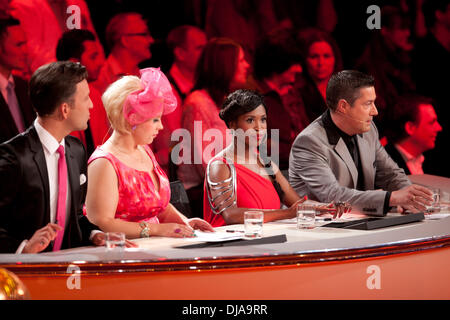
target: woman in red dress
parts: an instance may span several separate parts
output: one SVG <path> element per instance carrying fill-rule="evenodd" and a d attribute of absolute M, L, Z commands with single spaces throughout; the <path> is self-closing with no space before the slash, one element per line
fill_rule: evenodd
<path fill-rule="evenodd" d="M 168 178 L 157 162 L 153 153 L 149 146 L 162 128 L 161 116 L 171 112 L 176 108 L 177 102 L 170 84 L 164 74 L 159 69 L 147 68 L 141 71 L 141 78 L 133 76 L 125 76 L 113 83 L 102 96 L 103 103 L 114 131 L 112 135 L 103 145 L 98 147 L 89 159 L 88 172 L 89 179 L 86 203 L 86 211 L 89 219 L 106 232 L 117 231 L 124 232 L 127 238 L 134 238 L 154 236 L 177 237 L 194 237 L 194 229 L 213 231 L 212 227 L 202 219 L 188 219 L 169 203 L 170 197 L 170 187 Z"/>
<path fill-rule="evenodd" d="M 296 217 L 297 205 L 305 201 L 307 197 L 301 198 L 292 188 L 275 163 L 267 157 L 265 143 L 267 127 L 267 114 L 262 96 L 254 91 L 246 90 L 238 90 L 227 96 L 219 116 L 233 132 L 233 143 L 208 162 L 205 179 L 204 206 L 204 219 L 216 227 L 224 225 L 243 223 L 243 213 L 250 209 L 257 209 L 264 212 L 264 222 Z M 334 213 L 339 216 L 348 209 L 331 204 L 320 206 L 320 210 Z M 284 204 L 287 208 L 282 209 L 280 204 Z"/>

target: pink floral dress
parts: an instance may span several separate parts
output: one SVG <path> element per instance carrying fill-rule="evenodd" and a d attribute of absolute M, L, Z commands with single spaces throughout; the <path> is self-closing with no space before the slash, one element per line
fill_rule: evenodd
<path fill-rule="evenodd" d="M 99 146 L 94 152 L 89 159 L 88 164 L 99 158 L 107 158 L 113 166 L 117 175 L 118 183 L 119 198 L 115 216 L 116 218 L 132 222 L 139 222 L 144 221 L 152 223 L 159 223 L 158 215 L 165 210 L 170 200 L 170 184 L 166 175 L 157 162 L 153 153 L 149 147 L 145 146 L 146 151 L 153 163 L 154 171 L 159 180 L 160 188 L 158 193 L 149 173 L 145 171 L 140 171 L 127 166 L 112 154 L 103 150 Z"/>

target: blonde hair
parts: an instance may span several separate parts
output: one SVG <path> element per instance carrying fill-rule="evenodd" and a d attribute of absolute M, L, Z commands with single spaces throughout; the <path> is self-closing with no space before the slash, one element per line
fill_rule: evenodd
<path fill-rule="evenodd" d="M 136 76 L 124 76 L 110 85 L 106 90 L 102 96 L 102 101 L 107 114 L 109 120 L 113 129 L 121 133 L 127 134 L 131 132 L 131 126 L 124 117 L 123 112 L 123 106 L 125 101 L 129 94 L 135 91 L 142 89 L 142 85 L 140 79 Z"/>

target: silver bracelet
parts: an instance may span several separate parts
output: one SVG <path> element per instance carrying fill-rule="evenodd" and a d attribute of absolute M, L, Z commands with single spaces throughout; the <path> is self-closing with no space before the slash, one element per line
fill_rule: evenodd
<path fill-rule="evenodd" d="M 150 230 L 147 222 L 140 222 L 139 225 L 142 229 L 140 233 L 140 237 L 142 238 L 146 238 L 150 237 Z"/>

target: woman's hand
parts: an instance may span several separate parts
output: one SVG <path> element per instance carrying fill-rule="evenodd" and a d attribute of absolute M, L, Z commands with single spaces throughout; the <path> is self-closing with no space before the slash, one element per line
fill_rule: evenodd
<path fill-rule="evenodd" d="M 215 232 L 215 231 L 211 225 L 206 221 L 202 219 L 197 218 L 193 218 L 188 220 L 188 224 L 194 229 L 200 230 L 203 231 Z"/>
<path fill-rule="evenodd" d="M 307 199 L 306 195 L 305 197 L 299 200 L 298 200 L 291 205 L 287 210 L 289 211 L 289 218 L 292 218 L 297 217 L 297 206 L 302 203 L 306 201 Z"/>
<path fill-rule="evenodd" d="M 317 211 L 321 212 L 319 213 L 321 214 L 328 213 L 333 214 L 333 220 L 337 217 L 341 217 L 343 215 L 342 214 L 350 212 L 352 208 L 350 204 L 345 202 L 337 202 L 335 203 L 333 202 L 327 205 L 322 205 L 317 208 Z"/>
<path fill-rule="evenodd" d="M 194 230 L 191 226 L 185 224 L 171 223 L 163 223 L 159 224 L 154 224 L 151 230 L 151 236 L 173 237 L 178 238 L 195 237 Z"/>

